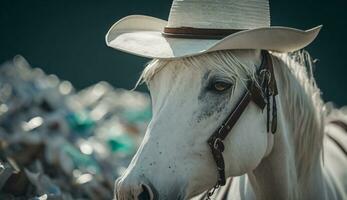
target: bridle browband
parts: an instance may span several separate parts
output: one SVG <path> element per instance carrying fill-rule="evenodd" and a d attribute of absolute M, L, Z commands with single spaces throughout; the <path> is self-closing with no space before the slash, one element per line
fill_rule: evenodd
<path fill-rule="evenodd" d="M 262 49 L 262 61 L 261 65 L 257 71 L 256 78 L 257 76 L 257 81 L 250 79 L 248 82 L 246 92 L 242 96 L 239 101 L 231 112 L 225 120 L 210 137 L 207 142 L 210 148 L 215 162 L 217 166 L 218 176 L 217 183 L 207 194 L 208 200 L 213 193 L 218 187 L 225 185 L 226 181 L 225 172 L 225 165 L 223 156 L 224 146 L 223 142 L 230 132 L 250 102 L 253 101 L 262 111 L 266 106 L 267 116 L 267 125 L 266 123 L 267 132 L 275 133 L 277 129 L 277 112 L 276 101 L 275 97 L 278 93 L 277 86 L 273 69 L 272 59 L 268 51 Z M 270 113 L 272 111 L 272 116 L 271 120 L 270 119 Z M 270 121 L 271 121 L 271 127 L 270 126 Z"/>

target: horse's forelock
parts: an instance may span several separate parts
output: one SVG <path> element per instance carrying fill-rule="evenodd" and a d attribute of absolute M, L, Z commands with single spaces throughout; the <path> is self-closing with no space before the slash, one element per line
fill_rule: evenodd
<path fill-rule="evenodd" d="M 180 67 L 190 67 L 197 70 L 202 69 L 202 67 L 207 67 L 213 70 L 216 70 L 230 78 L 233 83 L 236 83 L 238 79 L 246 87 L 246 82 L 250 79 L 257 81 L 255 77 L 256 66 L 249 66 L 251 62 L 247 63 L 237 58 L 233 53 L 234 51 L 224 50 L 226 51 L 218 51 L 200 55 L 196 56 L 182 58 L 169 60 L 167 59 L 154 59 L 147 64 L 140 77 L 136 85 L 137 86 L 140 84 L 145 83 L 149 84 L 155 75 L 165 67 L 171 67 L 177 69 Z M 176 65 L 178 67 L 172 67 Z"/>

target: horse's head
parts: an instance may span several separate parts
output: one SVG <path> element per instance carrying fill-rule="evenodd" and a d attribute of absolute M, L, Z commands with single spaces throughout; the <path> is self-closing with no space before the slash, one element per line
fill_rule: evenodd
<path fill-rule="evenodd" d="M 194 57 L 183 58 L 174 60 L 155 60 L 151 62 L 144 72 L 142 77 L 147 84 L 151 94 L 153 105 L 153 117 L 142 143 L 127 170 L 116 182 L 117 199 L 185 199 L 198 194 L 212 187 L 217 181 L 217 169 L 207 142 L 212 133 L 220 126 L 227 116 L 235 106 L 246 89 L 246 81 L 255 77 L 255 73 L 262 60 L 261 51 L 251 50 L 240 50 L 238 51 L 224 51 L 211 53 Z M 271 147 L 272 143 L 266 129 L 266 112 L 262 112 L 254 103 L 250 103 L 239 119 L 226 139 L 224 152 L 226 176 L 238 176 L 255 169 Z"/>

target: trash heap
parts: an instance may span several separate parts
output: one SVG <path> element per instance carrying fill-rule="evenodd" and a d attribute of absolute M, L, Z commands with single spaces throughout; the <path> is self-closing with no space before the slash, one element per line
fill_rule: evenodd
<path fill-rule="evenodd" d="M 150 100 L 147 95 L 137 92 L 115 89 L 105 82 L 101 82 L 76 93 L 71 83 L 67 81 L 62 81 L 54 75 L 46 75 L 41 69 L 31 68 L 24 58 L 17 55 L 12 62 L 5 63 L 0 69 L 0 199 L 29 199 L 38 200 L 51 199 L 55 200 L 86 199 L 113 199 L 114 180 L 123 172 L 139 145 L 151 116 Z"/>

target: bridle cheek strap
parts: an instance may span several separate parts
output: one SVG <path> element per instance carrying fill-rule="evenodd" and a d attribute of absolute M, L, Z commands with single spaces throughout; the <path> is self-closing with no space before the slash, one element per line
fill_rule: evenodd
<path fill-rule="evenodd" d="M 236 105 L 236 106 L 228 116 L 223 123 L 210 137 L 207 142 L 210 147 L 214 160 L 217 166 L 218 176 L 217 184 L 214 188 L 225 185 L 226 181 L 225 174 L 225 165 L 223 156 L 224 146 L 223 142 L 230 132 L 248 105 L 252 100 L 262 111 L 267 106 L 267 131 L 270 132 L 275 133 L 277 128 L 277 114 L 276 101 L 275 96 L 278 94 L 276 82 L 273 70 L 273 66 L 271 56 L 267 51 L 263 50 L 262 53 L 262 63 L 257 73 L 258 83 L 257 83 L 252 80 L 249 81 L 247 90 Z M 272 101 L 272 110 L 271 129 L 269 125 L 270 121 L 271 103 Z M 270 101 L 270 96 L 272 98 Z"/>

